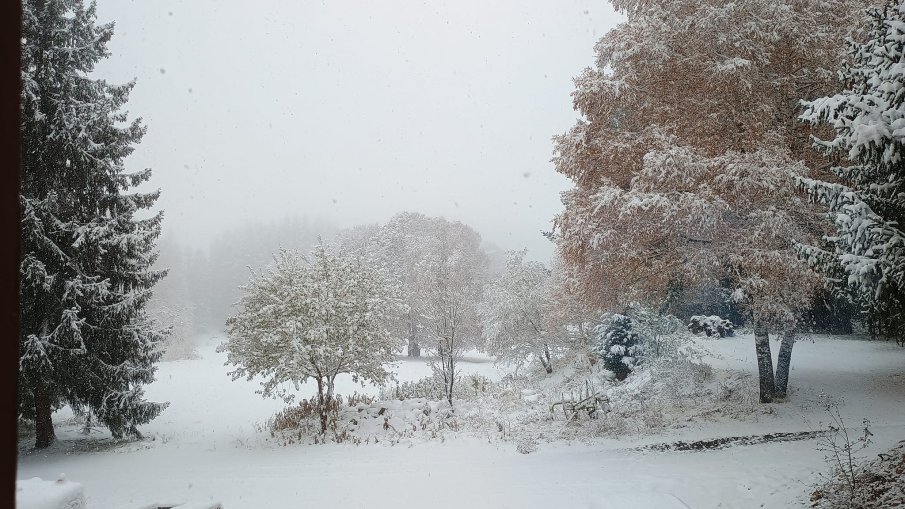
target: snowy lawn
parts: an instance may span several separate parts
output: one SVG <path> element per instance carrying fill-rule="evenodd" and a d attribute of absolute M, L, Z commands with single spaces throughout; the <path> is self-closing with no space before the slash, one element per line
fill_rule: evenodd
<path fill-rule="evenodd" d="M 889 343 L 819 336 L 795 344 L 788 402 L 761 406 L 747 416 L 712 415 L 708 419 L 677 423 L 657 435 L 625 434 L 618 439 L 589 437 L 579 441 L 540 441 L 532 454 L 519 454 L 514 441 L 496 440 L 473 433 L 446 434 L 437 440 L 414 440 L 366 445 L 340 444 L 279 446 L 262 427 L 263 422 L 286 404 L 258 396 L 256 382 L 230 381 L 223 363 L 226 355 L 214 352 L 217 337 L 202 347 L 200 360 L 161 363 L 157 382 L 148 387 L 148 398 L 172 403 L 159 418 L 142 428 L 147 440 L 119 445 L 110 443 L 101 431 L 86 439 L 77 432 L 80 426 L 65 410 L 55 414 L 60 442 L 48 451 L 20 453 L 18 479 L 56 479 L 61 473 L 84 486 L 88 509 L 135 508 L 157 501 L 222 502 L 225 509 L 275 507 L 413 507 L 427 504 L 436 507 L 692 507 L 788 507 L 803 504 L 811 488 L 827 468 L 814 440 L 743 445 L 698 452 L 657 452 L 637 449 L 647 444 L 822 429 L 828 418 L 819 404 L 821 392 L 837 398 L 847 425 L 856 428 L 864 417 L 870 419 L 874 443 L 863 455 L 875 456 L 905 437 L 905 350 Z M 708 359 L 718 373 L 725 369 L 755 372 L 754 347 L 750 335 L 741 333 L 735 338 L 698 340 L 715 355 Z M 463 374 L 477 373 L 498 381 L 504 373 L 486 359 L 476 355 L 462 364 Z M 397 368 L 399 380 L 418 380 L 431 372 L 425 362 L 401 359 Z M 345 377 L 337 382 L 337 393 L 377 393 L 376 388 L 357 386 Z M 315 390 L 305 386 L 299 395 L 308 398 Z"/>

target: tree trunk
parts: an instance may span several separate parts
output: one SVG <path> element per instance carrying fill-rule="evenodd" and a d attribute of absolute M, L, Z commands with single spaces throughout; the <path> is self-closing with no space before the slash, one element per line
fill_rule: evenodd
<path fill-rule="evenodd" d="M 547 374 L 551 374 L 553 371 L 551 357 L 548 345 L 544 343 L 544 351 L 540 358 L 542 364 Z"/>
<path fill-rule="evenodd" d="M 414 336 L 410 336 L 408 343 L 407 356 L 410 357 L 420 357 L 420 347 L 417 342 Z"/>
<path fill-rule="evenodd" d="M 760 403 L 771 403 L 775 392 L 774 370 L 773 370 L 771 353 L 767 328 L 762 324 L 755 324 L 754 330 L 756 353 L 758 365 L 759 377 Z"/>
<path fill-rule="evenodd" d="M 318 411 L 320 420 L 321 428 L 321 433 L 326 433 L 327 429 L 327 413 L 326 403 L 324 395 L 324 383 L 321 377 L 317 377 L 318 397 Z"/>
<path fill-rule="evenodd" d="M 90 407 L 85 413 L 85 423 L 82 430 L 82 434 L 89 435 L 92 429 L 91 412 Z"/>
<path fill-rule="evenodd" d="M 334 409 L 337 403 L 335 400 L 335 374 L 327 379 L 326 383 L 327 385 L 327 391 L 325 399 L 325 405 L 323 414 L 324 416 L 324 421 L 323 425 L 327 427 L 332 425 L 333 430 L 336 431 L 336 420 L 335 418 L 331 420 L 330 416 Z"/>
<path fill-rule="evenodd" d="M 50 446 L 55 440 L 55 434 L 52 421 L 52 414 L 51 401 L 48 389 L 43 386 L 37 386 L 34 391 L 34 396 L 36 416 L 36 434 L 35 449 L 41 449 Z"/>
<path fill-rule="evenodd" d="M 455 378 L 455 367 L 454 360 L 451 350 L 448 356 L 448 370 L 449 376 L 448 387 L 448 391 L 447 395 L 450 406 L 452 409 L 453 403 L 453 394 Z"/>
<path fill-rule="evenodd" d="M 790 363 L 792 351 L 795 341 L 795 333 L 791 329 L 784 332 L 779 352 L 776 370 L 776 380 L 775 395 L 779 398 L 785 398 L 787 394 L 787 389 L 789 377 Z"/>
<path fill-rule="evenodd" d="M 409 325 L 409 332 L 408 349 L 407 353 L 408 357 L 420 357 L 420 352 L 421 350 L 416 337 L 417 328 L 415 322 L 410 320 Z"/>

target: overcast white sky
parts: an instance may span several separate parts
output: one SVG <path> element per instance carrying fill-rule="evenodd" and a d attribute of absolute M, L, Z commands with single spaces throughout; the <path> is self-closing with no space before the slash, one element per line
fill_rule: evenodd
<path fill-rule="evenodd" d="M 485 239 L 507 249 L 529 248 L 531 258 L 548 259 L 553 247 L 540 233 L 561 208 L 559 195 L 570 183 L 553 170 L 551 136 L 569 129 L 577 117 L 571 106 L 572 77 L 594 62 L 593 45 L 604 32 L 623 19 L 605 2 L 563 1 L 459 1 L 431 2 L 374 1 L 362 2 L 163 0 L 146 1 L 98 0 L 98 21 L 116 20 L 116 33 L 110 45 L 112 56 L 98 67 L 98 74 L 115 82 L 138 78 L 129 105 L 130 114 L 143 117 L 150 130 L 127 164 L 131 168 L 152 167 L 154 186 L 163 189 L 159 205 L 166 211 L 164 232 L 201 247 L 230 223 L 256 219 L 271 221 L 290 215 L 329 219 L 343 226 L 385 220 L 398 211 L 412 210 L 459 220 L 474 226 Z"/>

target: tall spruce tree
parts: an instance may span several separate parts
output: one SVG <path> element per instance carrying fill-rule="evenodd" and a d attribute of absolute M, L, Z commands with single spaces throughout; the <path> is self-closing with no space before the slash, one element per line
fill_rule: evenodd
<path fill-rule="evenodd" d="M 94 3 L 86 7 L 82 0 L 23 0 L 21 123 L 22 149 L 20 209 L 21 215 L 19 415 L 36 421 L 36 448 L 46 447 L 55 440 L 51 412 L 65 403 L 80 411 L 88 410 L 116 436 L 139 436 L 136 426 L 152 420 L 166 405 L 144 400 L 142 385 L 152 382 L 164 333 L 149 321 L 143 309 L 151 294 L 151 287 L 166 273 L 150 270 L 156 256 L 155 242 L 160 232 L 161 212 L 139 220 L 134 213 L 151 207 L 160 194 L 128 192 L 151 177 L 150 169 L 127 174 L 123 162 L 146 132 L 139 119 L 130 122 L 122 109 L 135 82 L 115 86 L 89 76 L 97 62 L 109 55 L 106 46 L 113 33 L 113 24 L 97 25 Z"/>
<path fill-rule="evenodd" d="M 801 251 L 813 265 L 851 291 L 861 304 L 871 325 L 880 326 L 881 332 L 897 334 L 900 341 L 905 337 L 905 219 L 905 5 L 898 0 L 887 0 L 883 6 L 869 11 L 867 36 L 865 42 L 847 41 L 849 60 L 840 70 L 839 77 L 844 89 L 837 94 L 806 102 L 802 119 L 813 124 L 829 123 L 836 136 L 828 140 L 816 140 L 817 147 L 838 156 L 840 164 L 833 169 L 839 179 L 835 183 L 808 178 L 800 180 L 815 199 L 828 205 L 837 231 L 830 239 L 835 248 L 825 249 L 818 246 L 802 246 Z"/>

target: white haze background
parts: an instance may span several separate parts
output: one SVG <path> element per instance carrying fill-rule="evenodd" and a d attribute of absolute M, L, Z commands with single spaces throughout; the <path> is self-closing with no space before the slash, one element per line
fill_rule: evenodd
<path fill-rule="evenodd" d="M 275 222 L 288 216 L 327 219 L 341 226 L 384 221 L 398 211 L 412 210 L 466 222 L 503 249 L 529 248 L 529 259 L 548 259 L 554 247 L 539 232 L 551 229 L 550 219 L 560 210 L 559 193 L 568 187 L 568 180 L 552 170 L 550 137 L 571 127 L 577 114 L 571 109 L 572 78 L 593 60 L 593 45 L 603 33 L 622 19 L 605 4 L 586 2 L 388 2 L 358 2 L 169 0 L 149 2 L 106 0 L 98 3 L 99 22 L 116 21 L 110 57 L 98 66 L 96 74 L 117 83 L 138 78 L 128 106 L 131 115 L 143 117 L 150 131 L 127 162 L 129 169 L 153 168 L 152 186 L 163 189 L 158 205 L 166 211 L 164 234 L 201 248 L 228 225 L 253 221 Z"/>

